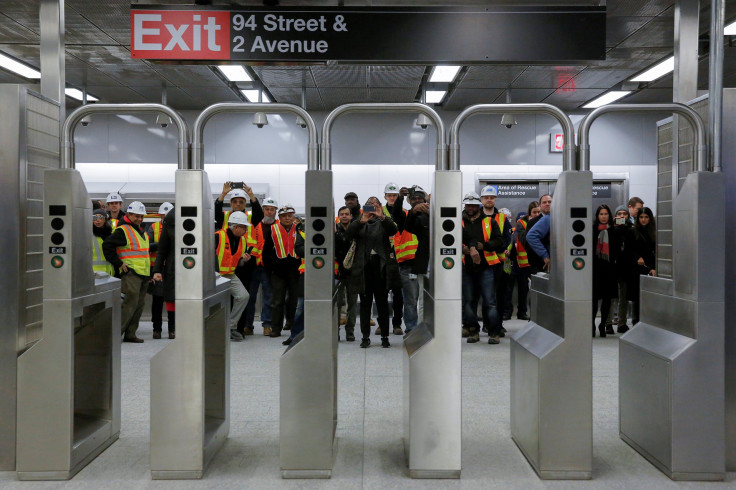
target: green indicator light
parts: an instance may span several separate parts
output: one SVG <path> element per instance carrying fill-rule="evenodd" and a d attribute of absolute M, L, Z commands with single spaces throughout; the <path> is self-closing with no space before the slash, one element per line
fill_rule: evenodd
<path fill-rule="evenodd" d="M 64 262 L 63 258 L 57 255 L 57 256 L 52 257 L 51 262 L 52 267 L 57 268 L 57 269 L 62 267 L 64 263 Z"/>
<path fill-rule="evenodd" d="M 191 269 L 194 267 L 196 263 L 194 258 L 190 257 L 185 257 L 183 260 L 183 266 L 187 269 Z"/>
<path fill-rule="evenodd" d="M 578 270 L 582 270 L 585 266 L 585 260 L 581 258 L 577 258 L 573 260 L 572 264 L 574 269 Z"/>
<path fill-rule="evenodd" d="M 454 266 L 454 261 L 451 257 L 447 257 L 442 260 L 442 265 L 444 269 L 448 270 L 453 268 Z"/>
<path fill-rule="evenodd" d="M 324 259 L 319 257 L 315 258 L 314 258 L 312 262 L 313 266 L 317 269 L 320 269 L 324 267 L 325 263 Z"/>

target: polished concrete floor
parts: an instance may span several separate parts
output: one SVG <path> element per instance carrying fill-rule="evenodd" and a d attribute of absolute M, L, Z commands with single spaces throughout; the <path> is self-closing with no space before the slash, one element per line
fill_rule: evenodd
<path fill-rule="evenodd" d="M 458 480 L 411 480 L 407 475 L 402 446 L 402 358 L 401 337 L 391 335 L 391 349 L 381 349 L 379 336 L 373 336 L 374 344 L 370 349 L 360 349 L 357 342 L 339 342 L 339 409 L 337 457 L 332 480 L 281 480 L 279 468 L 279 357 L 284 348 L 280 340 L 262 337 L 260 328 L 243 343 L 232 343 L 231 396 L 231 435 L 200 481 L 151 481 L 149 469 L 149 360 L 168 340 L 151 340 L 151 323 L 143 323 L 138 334 L 147 340 L 144 344 L 122 344 L 122 427 L 120 439 L 69 482 L 17 482 L 13 472 L 0 472 L 0 489 L 59 488 L 111 489 L 164 488 L 214 488 L 218 489 L 309 488 L 370 489 L 393 488 L 605 488 L 628 489 L 736 487 L 736 474 L 729 474 L 727 483 L 680 483 L 671 481 L 619 439 L 618 432 L 618 336 L 594 339 L 594 452 L 593 481 L 541 481 L 510 438 L 509 393 L 509 341 L 507 336 L 499 345 L 488 345 L 485 333 L 478 344 L 463 343 L 463 425 L 462 478 Z M 515 320 L 505 323 L 511 334 L 522 326 L 523 322 Z"/>

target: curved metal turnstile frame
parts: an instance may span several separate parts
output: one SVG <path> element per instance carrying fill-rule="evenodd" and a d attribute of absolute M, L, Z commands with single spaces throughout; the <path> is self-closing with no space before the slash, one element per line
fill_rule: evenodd
<path fill-rule="evenodd" d="M 591 219 L 588 215 L 591 204 L 592 173 L 573 171 L 575 154 L 573 124 L 565 113 L 549 104 L 486 104 L 469 107 L 458 116 L 450 131 L 450 168 L 459 168 L 459 127 L 465 119 L 476 114 L 526 113 L 551 115 L 560 123 L 564 134 L 563 171 L 559 177 L 551 211 L 551 273 L 533 276 L 531 292 L 532 320 L 511 338 L 511 428 L 512 438 L 540 477 L 546 479 L 590 479 L 592 472 L 592 349 L 590 331 L 591 300 L 590 293 L 592 267 L 589 243 L 573 244 L 573 237 L 582 230 L 573 230 L 571 217 L 589 234 Z M 575 267 L 576 261 L 582 260 L 582 268 Z"/>
<path fill-rule="evenodd" d="M 581 163 L 588 165 L 588 135 L 591 124 L 600 115 L 610 112 L 642 112 L 665 111 L 684 116 L 694 128 L 697 171 L 688 175 L 682 188 L 673 203 L 672 217 L 673 279 L 644 276 L 640 277 L 641 322 L 619 339 L 619 418 L 621 438 L 673 480 L 723 480 L 725 476 L 725 357 L 724 346 L 725 324 L 725 184 L 722 173 L 706 171 L 706 145 L 704 125 L 696 112 L 686 105 L 668 104 L 605 106 L 590 113 L 580 124 Z"/>
<path fill-rule="evenodd" d="M 456 328 L 461 315 L 461 265 L 460 260 L 461 228 L 460 215 L 461 173 L 447 169 L 444 123 L 436 112 L 424 104 L 414 103 L 397 104 L 349 104 L 339 107 L 329 114 L 324 123 L 321 166 L 327 169 L 331 168 L 330 130 L 338 116 L 350 113 L 418 113 L 429 117 L 437 131 L 436 168 L 430 205 L 432 243 L 438 244 L 445 240 L 449 243 L 443 250 L 446 255 L 441 255 L 437 245 L 431 248 L 429 279 L 421 287 L 424 298 L 424 319 L 416 328 L 406 335 L 404 343 L 404 441 L 409 475 L 413 478 L 459 478 L 461 470 L 461 356 L 460 331 Z"/>

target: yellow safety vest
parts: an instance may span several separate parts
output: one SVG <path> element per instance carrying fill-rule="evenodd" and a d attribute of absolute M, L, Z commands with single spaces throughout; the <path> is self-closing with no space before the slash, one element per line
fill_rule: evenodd
<path fill-rule="evenodd" d="M 489 241 L 492 231 L 492 224 L 491 217 L 484 217 L 483 220 L 483 233 L 485 242 Z M 492 266 L 500 263 L 501 261 L 496 252 L 494 251 L 490 252 L 484 250 L 484 256 L 488 264 Z M 504 225 L 499 225 L 500 228 Z M 495 220 L 498 222 L 498 219 Z"/>
<path fill-rule="evenodd" d="M 102 244 L 103 240 L 101 237 L 93 236 L 92 241 L 93 245 L 92 250 L 92 261 L 93 271 L 99 271 L 104 272 L 111 276 L 114 276 L 114 267 L 106 260 L 102 251 Z"/>
<path fill-rule="evenodd" d="M 303 256 L 301 259 L 301 262 L 299 268 L 298 267 L 299 274 L 304 274 L 305 268 L 305 260 Z M 304 240 L 305 238 L 305 232 L 301 230 L 300 229 L 299 233 Z"/>
<path fill-rule="evenodd" d="M 142 236 L 130 225 L 124 224 L 117 227 L 122 229 L 126 237 L 126 245 L 122 247 L 117 247 L 116 251 L 118 256 L 128 267 L 141 276 L 149 276 L 151 263 L 149 252 L 149 242 L 146 235 Z"/>
<path fill-rule="evenodd" d="M 241 237 L 235 254 L 232 254 L 228 235 L 225 230 L 218 230 L 215 234 L 219 236 L 219 242 L 217 251 L 218 271 L 221 275 L 227 275 L 234 274 L 238 264 L 243 255 L 245 244 L 245 238 Z"/>
<path fill-rule="evenodd" d="M 526 251 L 524 247 L 517 234 L 516 241 L 517 263 L 520 268 L 529 267 L 528 256 Z M 519 220 L 525 231 L 527 228 L 527 221 Z"/>
<path fill-rule="evenodd" d="M 159 243 L 162 231 L 162 221 L 157 222 L 153 223 L 152 228 L 153 238 L 152 243 Z M 157 255 L 157 252 L 150 252 L 151 267 L 154 267 Z"/>

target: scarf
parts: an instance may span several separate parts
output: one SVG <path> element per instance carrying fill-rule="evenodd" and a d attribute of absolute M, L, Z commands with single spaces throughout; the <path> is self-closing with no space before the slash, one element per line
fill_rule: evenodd
<path fill-rule="evenodd" d="M 609 241 L 608 224 L 599 224 L 598 229 L 600 232 L 598 236 L 595 253 L 597 257 L 605 261 L 610 262 Z"/>

